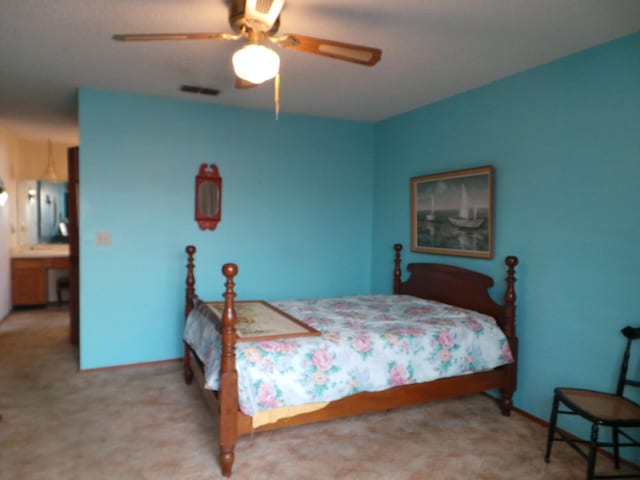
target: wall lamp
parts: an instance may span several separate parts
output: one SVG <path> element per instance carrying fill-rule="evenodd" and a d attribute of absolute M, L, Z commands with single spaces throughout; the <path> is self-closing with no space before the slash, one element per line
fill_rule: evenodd
<path fill-rule="evenodd" d="M 4 187 L 4 183 L 1 178 L 0 181 L 0 207 L 3 207 L 6 203 L 8 199 L 8 194 L 5 189 Z"/>
<path fill-rule="evenodd" d="M 47 167 L 43 175 L 42 179 L 51 182 L 57 182 L 58 180 L 55 169 L 52 151 L 52 143 L 49 139 L 47 145 L 48 150 L 47 157 Z"/>

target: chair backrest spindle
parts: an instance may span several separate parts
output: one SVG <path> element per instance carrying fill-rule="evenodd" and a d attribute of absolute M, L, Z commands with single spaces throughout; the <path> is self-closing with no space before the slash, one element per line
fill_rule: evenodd
<path fill-rule="evenodd" d="M 623 396 L 625 387 L 628 385 L 636 388 L 640 387 L 640 381 L 629 379 L 627 377 L 631 346 L 632 342 L 640 338 L 640 327 L 635 328 L 630 326 L 627 326 L 620 331 L 627 339 L 626 347 L 623 356 L 617 388 L 616 395 Z"/>

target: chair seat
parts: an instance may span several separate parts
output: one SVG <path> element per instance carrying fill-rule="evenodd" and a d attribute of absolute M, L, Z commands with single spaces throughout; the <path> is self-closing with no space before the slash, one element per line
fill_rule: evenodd
<path fill-rule="evenodd" d="M 587 389 L 557 388 L 556 392 L 565 404 L 572 404 L 575 410 L 579 410 L 588 416 L 602 421 L 624 425 L 640 425 L 640 405 L 626 398 L 612 394 Z"/>

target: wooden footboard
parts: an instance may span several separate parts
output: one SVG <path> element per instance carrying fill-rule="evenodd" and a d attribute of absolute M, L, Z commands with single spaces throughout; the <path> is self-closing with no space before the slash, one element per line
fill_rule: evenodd
<path fill-rule="evenodd" d="M 414 263 L 407 266 L 411 275 L 405 283 L 401 278 L 401 245 L 395 244 L 394 293 L 412 295 L 466 308 L 493 316 L 506 335 L 514 357 L 514 362 L 489 371 L 442 379 L 426 383 L 398 386 L 379 392 L 363 392 L 330 403 L 322 409 L 283 419 L 254 429 L 252 425 L 252 418 L 239 411 L 238 398 L 238 384 L 235 353 L 236 339 L 235 323 L 236 319 L 234 281 L 239 269 L 235 264 L 225 264 L 221 270 L 226 279 L 224 297 L 225 301 L 221 327 L 222 343 L 222 353 L 219 391 L 214 394 L 209 393 L 208 405 L 219 412 L 220 465 L 224 476 L 230 476 L 234 460 L 234 449 L 238 437 L 251 433 L 316 422 L 422 403 L 429 401 L 471 394 L 495 389 L 501 392 L 500 405 L 503 415 L 509 415 L 512 407 L 512 397 L 517 385 L 517 364 L 518 342 L 515 327 L 515 267 L 519 260 L 512 256 L 506 258 L 507 272 L 504 305 L 499 305 L 490 298 L 488 291 L 494 281 L 488 276 L 465 269 L 438 264 Z M 196 250 L 192 245 L 185 249 L 188 254 L 185 315 L 190 313 L 196 301 L 193 257 Z M 185 382 L 191 383 L 198 361 L 192 357 L 189 347 L 185 346 L 184 370 Z M 201 384 L 199 371 L 196 376 Z"/>

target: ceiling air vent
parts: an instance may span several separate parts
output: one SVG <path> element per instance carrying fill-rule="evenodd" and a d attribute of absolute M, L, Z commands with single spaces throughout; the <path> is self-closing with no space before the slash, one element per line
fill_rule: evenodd
<path fill-rule="evenodd" d="M 185 85 L 181 85 L 180 90 L 184 92 L 198 94 L 213 96 L 219 95 L 220 91 L 217 89 L 203 87 L 197 86 Z"/>

